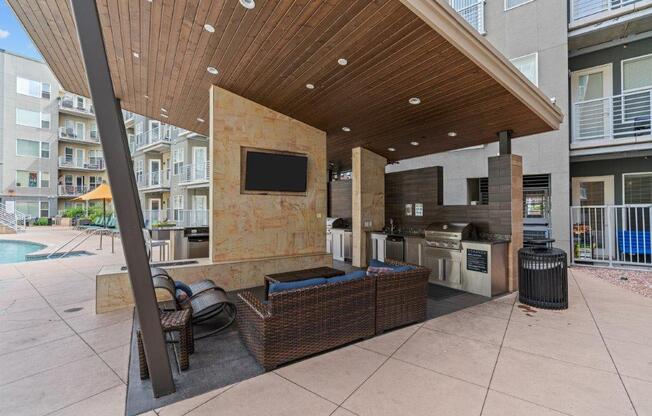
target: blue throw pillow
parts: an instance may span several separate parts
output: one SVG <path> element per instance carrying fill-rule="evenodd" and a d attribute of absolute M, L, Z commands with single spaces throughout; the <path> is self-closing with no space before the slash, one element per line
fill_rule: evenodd
<path fill-rule="evenodd" d="M 384 262 L 380 261 L 376 259 L 372 259 L 369 264 L 369 266 L 379 268 L 393 268 L 393 266 Z"/>
<path fill-rule="evenodd" d="M 175 281 L 175 289 L 182 291 L 186 293 L 188 297 L 191 297 L 193 294 L 192 289 L 186 284 L 180 281 Z"/>
<path fill-rule="evenodd" d="M 317 278 L 288 282 L 271 283 L 269 287 L 269 294 L 298 289 L 310 287 L 315 286 L 326 283 L 327 279 L 321 277 Z"/>
<path fill-rule="evenodd" d="M 358 270 L 347 274 L 338 276 L 328 279 L 328 283 L 336 283 L 356 280 L 364 278 L 366 275 L 366 271 L 362 270 Z"/>
<path fill-rule="evenodd" d="M 393 272 L 396 273 L 405 272 L 410 271 L 415 269 L 415 267 L 414 266 L 406 265 L 404 266 L 394 266 L 393 268 Z"/>

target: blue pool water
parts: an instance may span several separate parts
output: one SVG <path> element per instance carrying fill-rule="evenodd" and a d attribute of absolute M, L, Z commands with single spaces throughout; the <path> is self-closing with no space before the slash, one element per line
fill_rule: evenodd
<path fill-rule="evenodd" d="M 46 247 L 45 245 L 25 241 L 9 240 L 0 240 L 0 264 L 24 262 L 26 261 L 26 255 L 42 249 Z"/>

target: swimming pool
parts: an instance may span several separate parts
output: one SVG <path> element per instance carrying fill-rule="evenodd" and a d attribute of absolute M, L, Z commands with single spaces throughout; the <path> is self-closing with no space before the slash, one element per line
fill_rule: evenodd
<path fill-rule="evenodd" d="M 44 245 L 27 241 L 13 240 L 0 240 L 0 264 L 24 262 L 27 261 L 26 256 L 27 255 L 47 247 Z"/>

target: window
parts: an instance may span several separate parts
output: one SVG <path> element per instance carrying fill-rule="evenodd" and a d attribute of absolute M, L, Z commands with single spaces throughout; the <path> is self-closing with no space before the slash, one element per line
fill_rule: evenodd
<path fill-rule="evenodd" d="M 16 201 L 16 210 L 31 218 L 35 218 L 39 217 L 39 206 L 38 202 Z"/>
<path fill-rule="evenodd" d="M 17 108 L 16 111 L 16 124 L 31 127 L 49 129 L 50 127 L 50 113 L 45 113 Z"/>
<path fill-rule="evenodd" d="M 182 213 L 184 206 L 184 196 L 182 195 L 175 195 L 173 199 L 174 219 L 176 221 L 180 221 L 182 218 L 183 213 Z"/>
<path fill-rule="evenodd" d="M 99 137 L 98 134 L 97 127 L 96 123 L 91 123 L 90 132 L 90 138 L 92 139 L 96 139 Z"/>
<path fill-rule="evenodd" d="M 39 214 L 40 217 L 49 217 L 49 202 L 47 201 L 40 201 L 39 204 L 40 209 Z"/>
<path fill-rule="evenodd" d="M 531 54 L 516 58 L 510 60 L 514 66 L 534 84 L 538 86 L 538 53 Z"/>
<path fill-rule="evenodd" d="M 67 147 L 65 147 L 64 150 L 64 158 L 65 162 L 70 163 L 72 163 L 73 159 L 73 148 Z"/>
<path fill-rule="evenodd" d="M 181 173 L 182 168 L 184 161 L 184 149 L 182 148 L 178 148 L 173 150 L 173 175 L 177 175 Z"/>
<path fill-rule="evenodd" d="M 140 159 L 136 161 L 135 166 L 135 174 L 137 182 L 137 183 L 141 183 L 143 182 L 144 168 L 144 159 Z"/>
<path fill-rule="evenodd" d="M 533 1 L 535 0 L 505 0 L 505 10 L 508 10 L 519 6 Z"/>
<path fill-rule="evenodd" d="M 17 93 L 34 97 L 41 98 L 50 98 L 51 88 L 50 83 L 43 83 L 35 81 L 20 77 L 17 77 Z"/>
<path fill-rule="evenodd" d="M 40 187 L 43 188 L 49 188 L 50 184 L 50 176 L 49 172 L 41 172 L 40 179 Z"/>
<path fill-rule="evenodd" d="M 34 188 L 38 188 L 38 182 L 39 172 L 35 171 L 16 171 L 16 187 Z"/>
<path fill-rule="evenodd" d="M 40 153 L 40 143 L 39 141 L 23 139 L 16 139 L 16 155 L 19 156 L 31 157 L 38 158 Z"/>
<path fill-rule="evenodd" d="M 49 159 L 50 155 L 50 143 L 46 142 L 41 142 L 40 145 L 41 145 L 41 149 L 40 151 L 41 155 L 40 156 L 45 159 Z"/>
<path fill-rule="evenodd" d="M 76 137 L 81 140 L 84 140 L 85 138 L 85 124 L 82 122 L 76 122 L 75 125 L 75 129 Z"/>
<path fill-rule="evenodd" d="M 643 56 L 622 61 L 623 92 L 632 90 L 652 87 L 652 55 Z"/>
<path fill-rule="evenodd" d="M 624 195 L 623 199 L 625 204 L 652 204 L 652 172 L 647 173 L 632 173 L 623 175 L 623 189 Z"/>
<path fill-rule="evenodd" d="M 83 110 L 85 109 L 85 98 L 80 96 L 77 96 L 76 99 L 76 105 L 78 109 Z"/>
<path fill-rule="evenodd" d="M 467 178 L 467 198 L 468 204 L 473 205 L 489 205 L 488 182 L 487 176 L 482 178 Z"/>

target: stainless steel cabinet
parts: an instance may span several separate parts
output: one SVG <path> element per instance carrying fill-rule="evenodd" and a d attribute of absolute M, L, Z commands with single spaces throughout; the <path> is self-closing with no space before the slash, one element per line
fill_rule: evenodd
<path fill-rule="evenodd" d="M 405 262 L 418 265 L 423 265 L 423 249 L 425 245 L 425 239 L 418 237 L 405 237 Z"/>

